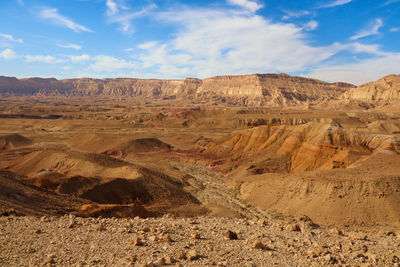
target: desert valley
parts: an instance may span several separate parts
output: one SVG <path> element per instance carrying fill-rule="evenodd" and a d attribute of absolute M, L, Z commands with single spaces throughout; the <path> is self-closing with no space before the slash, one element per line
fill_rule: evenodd
<path fill-rule="evenodd" d="M 253 74 L 234 76 L 219 76 L 201 80 L 193 78 L 170 80 L 121 78 L 115 79 L 57 79 L 0 77 L 0 262 L 1 266 L 237 266 L 400 266 L 400 75 L 389 75 L 359 86 L 340 82 L 334 83 L 283 74 Z"/>

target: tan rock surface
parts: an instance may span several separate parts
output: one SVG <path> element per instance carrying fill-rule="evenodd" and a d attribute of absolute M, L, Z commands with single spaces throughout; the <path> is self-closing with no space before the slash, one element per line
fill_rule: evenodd
<path fill-rule="evenodd" d="M 398 101 L 400 100 L 400 75 L 388 75 L 374 82 L 371 82 L 364 84 L 345 93 L 344 92 L 343 98 L 353 100 L 360 100 L 373 103 L 385 102 Z"/>

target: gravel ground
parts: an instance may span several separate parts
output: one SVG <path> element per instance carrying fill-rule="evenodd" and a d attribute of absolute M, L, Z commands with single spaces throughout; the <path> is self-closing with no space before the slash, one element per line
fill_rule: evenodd
<path fill-rule="evenodd" d="M 180 266 L 324 266 L 328 265 L 345 266 L 400 266 L 400 232 L 378 231 L 365 233 L 331 228 L 318 227 L 305 217 L 292 222 L 280 220 L 274 221 L 204 217 L 185 219 L 168 217 L 143 219 L 137 218 L 127 219 L 83 218 L 67 215 L 62 217 L 0 216 L 0 266 L 159 266 L 163 265 Z"/>

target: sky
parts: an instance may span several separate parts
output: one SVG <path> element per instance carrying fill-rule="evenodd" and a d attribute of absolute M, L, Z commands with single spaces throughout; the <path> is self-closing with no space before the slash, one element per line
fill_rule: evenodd
<path fill-rule="evenodd" d="M 400 0 L 219 0 L 215 1 L 169 0 L 0 0 L 0 75 L 19 77 L 54 77 L 59 79 L 84 77 L 105 78 L 123 77 L 172 79 L 189 77 L 204 78 L 219 75 L 229 75 L 259 73 L 284 73 L 314 78 L 331 82 L 340 81 L 359 84 L 375 80 L 392 73 L 400 74 Z"/>

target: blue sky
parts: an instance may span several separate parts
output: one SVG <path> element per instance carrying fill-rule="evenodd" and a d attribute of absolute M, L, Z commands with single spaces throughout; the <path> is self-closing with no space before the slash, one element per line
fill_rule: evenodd
<path fill-rule="evenodd" d="M 0 0 L 0 75 L 22 77 L 51 77 L 62 78 L 85 77 L 111 78 L 117 77 L 166 78 L 172 79 L 190 77 L 204 78 L 218 75 L 260 73 L 285 73 L 316 78 L 327 81 L 344 81 L 358 84 L 377 79 L 387 74 L 400 72 L 400 0 L 229 0 L 207 1 L 143 0 Z"/>

